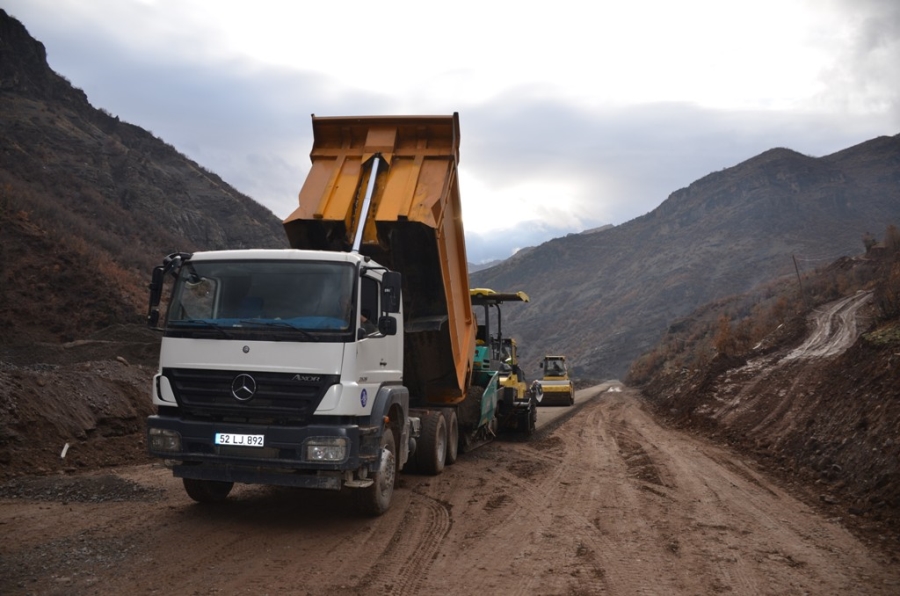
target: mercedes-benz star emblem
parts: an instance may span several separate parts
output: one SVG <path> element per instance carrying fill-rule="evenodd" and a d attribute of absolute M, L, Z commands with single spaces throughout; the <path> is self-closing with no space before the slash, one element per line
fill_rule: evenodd
<path fill-rule="evenodd" d="M 235 377 L 231 386 L 232 394 L 238 401 L 248 401 L 256 394 L 257 386 L 255 379 L 249 374 L 243 373 Z"/>

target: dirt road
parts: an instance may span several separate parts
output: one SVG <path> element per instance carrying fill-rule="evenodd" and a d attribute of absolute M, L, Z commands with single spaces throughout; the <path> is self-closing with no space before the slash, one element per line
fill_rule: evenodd
<path fill-rule="evenodd" d="M 862 306 L 871 300 L 872 292 L 861 291 L 856 294 L 828 304 L 816 310 L 812 319 L 813 332 L 809 336 L 805 342 L 794 350 L 783 359 L 787 361 L 804 358 L 823 358 L 837 355 L 847 350 L 856 340 L 858 336 L 857 313 Z"/>
<path fill-rule="evenodd" d="M 637 394 L 628 388 L 580 396 L 581 406 L 559 409 L 565 420 L 548 426 L 530 441 L 498 441 L 467 455 L 437 478 L 402 474 L 392 509 L 380 518 L 360 518 L 351 512 L 343 495 L 261 487 L 238 487 L 227 503 L 212 507 L 193 504 L 167 470 L 155 465 L 124 468 L 102 474 L 21 480 L 0 492 L 0 593 L 5 594 L 452 594 L 900 594 L 900 568 L 859 542 L 833 520 L 825 519 L 758 473 L 752 463 L 693 436 L 660 427 L 643 408 Z"/>

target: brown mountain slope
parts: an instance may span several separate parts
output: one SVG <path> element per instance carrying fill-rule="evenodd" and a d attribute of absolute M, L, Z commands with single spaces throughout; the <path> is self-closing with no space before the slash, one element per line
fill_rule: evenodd
<path fill-rule="evenodd" d="M 472 275 L 473 285 L 501 290 L 525 290 L 533 300 L 530 304 L 503 312 L 510 332 L 520 340 L 527 371 L 536 374 L 536 364 L 544 353 L 565 353 L 571 357 L 578 376 L 596 378 L 622 377 L 632 361 L 657 341 L 670 323 L 704 303 L 748 290 L 764 280 L 795 273 L 792 256 L 817 259 L 817 263 L 860 251 L 864 233 L 883 229 L 886 222 L 900 221 L 900 135 L 881 137 L 823 158 L 813 158 L 785 149 L 773 149 L 729 169 L 709 175 L 676 192 L 652 212 L 607 231 L 552 240 L 498 266 Z"/>
<path fill-rule="evenodd" d="M 274 215 L 146 131 L 92 107 L 84 94 L 48 68 L 44 46 L 32 38 L 21 24 L 0 9 L 0 330 L 0 478 L 21 474 L 45 473 L 146 460 L 142 434 L 151 407 L 147 393 L 158 352 L 158 336 L 144 324 L 150 270 L 168 253 L 180 250 L 286 246 L 281 224 Z"/>
<path fill-rule="evenodd" d="M 12 331 L 1 344 L 4 350 L 34 341 L 70 341 L 115 323 L 136 322 L 145 307 L 145 290 L 150 268 L 168 253 L 178 250 L 287 246 L 280 222 L 273 214 L 146 131 L 92 107 L 84 94 L 48 68 L 44 46 L 32 38 L 21 24 L 0 9 L 0 190 L 0 325 Z"/>

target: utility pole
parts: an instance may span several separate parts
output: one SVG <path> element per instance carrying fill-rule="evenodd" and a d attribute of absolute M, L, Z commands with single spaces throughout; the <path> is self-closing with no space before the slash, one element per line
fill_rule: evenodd
<path fill-rule="evenodd" d="M 793 254 L 792 257 L 798 281 L 801 299 L 802 299 L 805 306 L 808 310 L 809 307 L 802 284 L 801 276 L 799 270 L 798 264 L 795 256 Z"/>

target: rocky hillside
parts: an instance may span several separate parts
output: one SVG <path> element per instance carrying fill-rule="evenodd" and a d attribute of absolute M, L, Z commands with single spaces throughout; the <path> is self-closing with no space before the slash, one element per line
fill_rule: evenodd
<path fill-rule="evenodd" d="M 882 230 L 887 222 L 900 222 L 900 136 L 877 138 L 826 157 L 814 158 L 786 149 L 773 149 L 726 170 L 713 173 L 674 193 L 652 212 L 611 229 L 552 240 L 489 269 L 473 274 L 473 285 L 498 290 L 525 290 L 533 301 L 528 305 L 507 308 L 503 315 L 509 331 L 519 339 L 527 370 L 534 374 L 542 353 L 565 353 L 571 358 L 578 376 L 598 379 L 623 377 L 631 362 L 657 342 L 672 321 L 684 316 L 702 304 L 747 291 L 766 279 L 795 274 L 794 255 L 805 270 L 862 250 L 864 235 Z"/>
<path fill-rule="evenodd" d="M 148 389 L 158 353 L 158 336 L 144 325 L 150 269 L 175 250 L 286 246 L 281 224 L 273 214 L 146 131 L 91 106 L 84 93 L 48 68 L 44 46 L 29 35 L 23 24 L 0 12 L 0 301 L 0 479 L 19 474 L 45 473 L 147 460 L 142 438 L 146 415 L 151 413 Z"/>
<path fill-rule="evenodd" d="M 280 222 L 273 214 L 146 131 L 91 106 L 85 94 L 48 68 L 44 46 L 30 36 L 23 25 L 0 10 L 0 162 L 0 324 L 5 330 L 1 359 L 15 359 L 10 346 L 44 342 L 73 341 L 107 326 L 138 321 L 145 308 L 149 270 L 168 253 L 179 250 L 255 247 L 284 247 L 286 243 Z"/>

